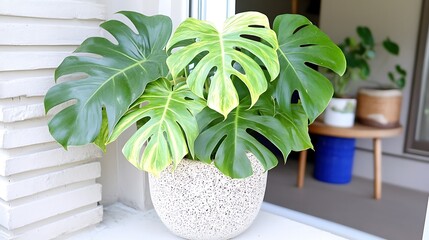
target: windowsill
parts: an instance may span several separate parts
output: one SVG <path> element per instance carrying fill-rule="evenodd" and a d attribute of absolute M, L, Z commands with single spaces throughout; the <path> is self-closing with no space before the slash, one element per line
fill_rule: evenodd
<path fill-rule="evenodd" d="M 271 240 L 280 239 L 344 239 L 343 237 L 350 239 L 379 239 L 377 237 L 337 224 L 318 218 L 304 214 L 268 203 L 263 203 L 261 211 L 251 227 L 246 231 L 234 239 L 273 239 Z M 130 208 L 120 203 L 116 203 L 105 208 L 104 213 L 104 219 L 102 223 L 69 236 L 67 240 L 90 240 L 127 239 L 161 239 L 169 240 L 180 239 L 169 232 L 168 230 L 162 223 L 154 210 L 143 212 Z"/>

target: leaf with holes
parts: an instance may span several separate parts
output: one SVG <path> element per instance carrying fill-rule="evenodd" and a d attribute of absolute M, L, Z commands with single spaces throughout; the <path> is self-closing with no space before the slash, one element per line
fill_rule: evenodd
<path fill-rule="evenodd" d="M 105 128 L 111 133 L 116 124 L 129 107 L 143 92 L 147 84 L 167 74 L 165 46 L 170 36 L 172 25 L 171 20 L 165 16 L 158 16 L 148 17 L 138 13 L 124 11 L 120 13 L 130 20 L 139 33 L 137 33 L 120 21 L 111 20 L 104 23 L 100 26 L 111 34 L 117 42 L 117 44 L 111 42 L 105 38 L 97 37 L 90 38 L 83 42 L 79 48 L 75 51 L 75 55 L 67 57 L 56 70 L 55 75 L 56 79 L 66 75 L 75 74 L 85 75 L 80 79 L 61 83 L 56 85 L 49 90 L 44 100 L 46 112 L 56 106 L 66 102 L 72 103 L 53 117 L 49 124 L 49 129 L 53 137 L 64 147 L 71 145 L 82 145 L 95 141 L 102 149 L 108 135 Z M 103 129 L 100 135 L 100 130 L 103 124 Z"/>
<path fill-rule="evenodd" d="M 199 59 L 189 75 L 187 83 L 195 94 L 202 98 L 207 97 L 208 106 L 226 117 L 230 111 L 239 104 L 239 98 L 231 77 L 236 76 L 246 85 L 251 97 L 252 105 L 256 102 L 261 94 L 267 90 L 267 82 L 277 77 L 279 70 L 278 60 L 276 50 L 278 46 L 275 33 L 269 27 L 268 18 L 263 14 L 255 12 L 246 12 L 234 16 L 226 20 L 222 29 L 218 29 L 210 23 L 194 19 L 187 19 L 179 26 L 169 42 L 167 48 L 174 53 L 167 58 L 167 63 L 174 78 L 178 76 L 195 58 Z M 239 71 L 232 66 L 237 63 L 244 71 Z M 263 69 L 267 69 L 268 77 L 264 75 Z M 183 47 L 183 42 L 192 43 Z M 251 55 L 243 53 L 248 51 Z M 262 67 L 257 63 L 262 63 Z M 210 75 L 213 70 L 213 76 Z M 204 88 L 209 85 L 208 89 Z"/>
<path fill-rule="evenodd" d="M 214 157 L 214 164 L 221 172 L 233 178 L 243 178 L 252 175 L 252 169 L 246 153 L 250 152 L 254 154 L 267 171 L 277 165 L 277 158 L 270 149 L 265 146 L 257 135 L 263 136 L 281 151 L 285 160 L 291 150 L 300 150 L 309 148 L 311 145 L 307 130 L 307 118 L 303 111 L 294 111 L 293 116 L 277 115 L 274 110 L 276 104 L 270 97 L 262 96 L 255 106 L 249 110 L 249 104 L 245 104 L 241 103 L 240 106 L 232 111 L 224 121 L 222 115 L 208 108 L 204 109 L 201 113 L 197 115 L 199 126 L 202 130 L 195 143 L 196 155 L 200 160 L 209 163 Z"/>
<path fill-rule="evenodd" d="M 135 102 L 132 109 L 120 120 L 112 134 L 110 141 L 114 141 L 123 131 L 138 121 L 142 120 L 144 122 L 133 136 L 128 140 L 123 149 L 124 156 L 136 167 L 156 175 L 172 163 L 175 167 L 188 152 L 192 155 L 194 154 L 194 142 L 199 132 L 195 115 L 205 107 L 204 101 L 191 92 L 184 82 L 178 84 L 173 87 L 169 81 L 165 79 L 159 79 L 158 81 L 149 83 L 142 97 Z M 142 106 L 136 108 L 134 106 Z M 147 143 L 146 147 L 143 146 Z"/>
<path fill-rule="evenodd" d="M 278 102 L 280 107 L 286 111 L 291 111 L 291 99 L 294 91 L 298 91 L 301 103 L 311 123 L 325 109 L 333 94 L 333 89 L 332 85 L 328 79 L 312 67 L 319 66 L 330 69 L 341 76 L 344 73 L 346 66 L 345 58 L 338 46 L 331 41 L 328 36 L 315 26 L 305 17 L 298 15 L 285 14 L 277 17 L 274 22 L 274 31 L 278 34 L 279 48 L 278 52 L 280 65 L 280 73 L 278 79 L 276 80 L 275 97 Z"/>

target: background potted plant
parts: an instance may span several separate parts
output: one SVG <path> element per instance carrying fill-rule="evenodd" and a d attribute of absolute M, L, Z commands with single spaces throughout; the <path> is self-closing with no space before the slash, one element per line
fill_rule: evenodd
<path fill-rule="evenodd" d="M 344 76 L 333 75 L 330 78 L 334 87 L 334 97 L 326 111 L 325 118 L 325 123 L 331 125 L 339 127 L 349 127 L 353 126 L 355 119 L 355 110 L 357 107 L 356 114 L 357 120 L 363 124 L 378 127 L 398 127 L 402 100 L 402 90 L 406 83 L 406 77 L 407 73 L 398 63 L 393 70 L 388 72 L 386 77 L 390 82 L 386 85 L 372 79 L 370 82 L 378 86 L 374 87 L 364 87 L 358 90 L 357 99 L 351 98 L 351 83 L 356 80 L 368 80 L 371 74 L 370 61 L 376 58 L 376 49 L 377 45 L 375 41 L 371 30 L 366 26 L 358 26 L 356 30 L 359 40 L 352 37 L 347 37 L 339 45 L 345 56 L 347 61 L 347 68 Z M 398 56 L 400 49 L 399 45 L 386 36 L 381 45 L 382 49 L 391 55 Z"/>
<path fill-rule="evenodd" d="M 357 99 L 358 104 L 357 107 L 357 119 L 360 123 L 371 126 L 385 128 L 400 127 L 400 120 L 402 101 L 402 90 L 405 86 L 407 73 L 398 63 L 394 68 L 394 70 L 388 72 L 386 77 L 388 78 L 390 84 L 383 84 L 377 83 L 378 87 L 374 87 L 370 88 L 366 87 L 359 89 Z M 384 48 L 390 53 L 394 55 L 399 55 L 399 45 L 387 39 L 383 44 Z"/>
<path fill-rule="evenodd" d="M 271 142 L 281 153 L 285 161 L 290 151 L 299 151 L 312 147 L 308 132 L 308 125 L 324 110 L 334 90 L 328 79 L 310 67 L 308 62 L 329 69 L 341 75 L 345 69 L 345 59 L 339 48 L 323 33 L 302 15 L 281 15 L 276 18 L 272 31 L 265 15 L 255 12 L 237 14 L 229 19 L 218 29 L 210 23 L 191 18 L 182 22 L 171 37 L 172 21 L 166 16 L 146 16 L 133 12 L 119 12 L 132 23 L 134 30 L 119 20 L 109 20 L 101 25 L 114 39 L 115 43 L 99 36 L 86 39 L 72 56 L 67 57 L 56 70 L 55 79 L 66 77 L 74 79 L 54 85 L 45 96 L 45 106 L 46 112 L 67 102 L 62 110 L 55 114 L 49 124 L 50 133 L 64 147 L 94 143 L 103 149 L 129 127 L 137 123 L 138 129 L 124 146 L 123 153 L 134 166 L 150 173 L 151 196 L 162 221 L 176 234 L 190 239 L 230 238 L 238 234 L 248 227 L 258 212 L 264 191 L 251 189 L 265 187 L 266 171 L 277 165 L 277 156 L 259 140 L 261 136 Z M 296 90 L 300 97 L 299 103 L 291 103 L 291 96 Z M 184 170 L 190 165 L 198 165 L 192 171 Z M 248 205 L 257 198 L 256 207 Z M 176 170 L 173 175 L 170 170 Z"/>
<path fill-rule="evenodd" d="M 354 125 L 356 104 L 356 99 L 351 96 L 351 83 L 354 81 L 366 81 L 371 74 L 370 61 L 376 57 L 375 42 L 371 30 L 365 26 L 359 26 L 355 29 L 359 39 L 357 40 L 353 37 L 346 37 L 339 45 L 346 58 L 347 66 L 345 74 L 341 76 L 333 74 L 330 78 L 334 87 L 334 97 L 326 111 L 325 116 L 325 124 L 341 127 L 350 127 Z M 383 48 L 389 53 L 395 55 L 399 54 L 399 48 L 397 44 L 386 37 L 382 44 Z M 395 84 L 399 84 L 403 83 L 403 76 L 396 77 L 392 71 L 389 76 Z M 403 73 L 402 67 L 396 66 L 399 74 Z"/>

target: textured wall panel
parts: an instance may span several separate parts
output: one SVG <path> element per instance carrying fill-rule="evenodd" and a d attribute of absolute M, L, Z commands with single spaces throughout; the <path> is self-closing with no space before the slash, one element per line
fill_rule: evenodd
<path fill-rule="evenodd" d="M 106 17 L 106 7 L 102 1 L 58 0 L 22 0 L 18 1 L 0 0 L 0 153 L 0 239 L 52 239 L 100 222 L 102 218 L 102 207 L 97 204 L 101 199 L 101 185 L 95 182 L 102 172 L 98 160 L 101 156 L 101 151 L 94 146 L 70 147 L 68 151 L 60 147 L 49 134 L 47 123 L 51 117 L 45 115 L 43 99 L 48 89 L 54 85 L 54 70 L 83 40 L 91 36 L 101 36 L 100 22 Z"/>

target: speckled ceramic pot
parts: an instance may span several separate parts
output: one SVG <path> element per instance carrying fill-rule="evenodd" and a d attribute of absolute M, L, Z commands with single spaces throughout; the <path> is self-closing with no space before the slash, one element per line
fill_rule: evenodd
<path fill-rule="evenodd" d="M 254 171 L 253 176 L 243 179 L 232 179 L 223 175 L 215 166 L 196 161 L 183 159 L 173 174 L 170 167 L 162 172 L 159 178 L 149 175 L 150 193 L 156 211 L 162 221 L 170 231 L 179 236 L 188 239 L 202 240 L 229 239 L 240 234 L 248 228 L 256 217 L 262 203 L 266 186 L 267 173 L 255 157 L 249 155 Z"/>

